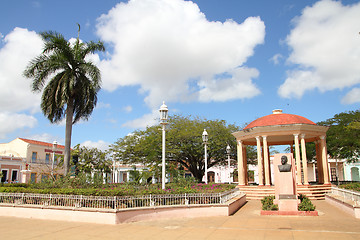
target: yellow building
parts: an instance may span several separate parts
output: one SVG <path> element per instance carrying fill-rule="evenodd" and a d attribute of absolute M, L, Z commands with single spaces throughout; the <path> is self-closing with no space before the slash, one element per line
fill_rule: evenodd
<path fill-rule="evenodd" d="M 23 160 L 20 172 L 21 172 L 19 182 L 27 183 L 30 182 L 39 182 L 43 179 L 46 179 L 52 176 L 55 178 L 59 176 L 64 174 L 64 169 L 61 164 L 62 155 L 64 154 L 64 145 L 58 145 L 55 141 L 54 143 L 50 143 L 27 139 L 21 138 L 17 138 L 9 143 L 0 143 L 0 156 L 10 156 L 20 158 L 24 159 Z"/>

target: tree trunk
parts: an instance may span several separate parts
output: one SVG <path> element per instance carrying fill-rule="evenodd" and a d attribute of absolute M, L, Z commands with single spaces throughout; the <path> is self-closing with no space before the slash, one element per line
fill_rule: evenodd
<path fill-rule="evenodd" d="M 71 102 L 67 105 L 66 114 L 66 118 L 65 137 L 65 145 L 64 164 L 65 174 L 66 176 L 69 172 L 70 168 L 71 146 L 71 139 L 72 131 L 73 117 L 73 113 L 74 109 L 73 102 L 72 100 L 68 101 Z"/>

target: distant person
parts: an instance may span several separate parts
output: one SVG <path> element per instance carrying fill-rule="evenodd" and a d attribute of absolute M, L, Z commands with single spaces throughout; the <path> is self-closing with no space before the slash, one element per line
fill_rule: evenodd
<path fill-rule="evenodd" d="M 281 158 L 281 164 L 283 165 L 278 165 L 279 171 L 282 172 L 290 172 L 291 168 L 291 164 L 287 164 L 288 158 L 287 160 L 287 156 L 283 155 Z"/>

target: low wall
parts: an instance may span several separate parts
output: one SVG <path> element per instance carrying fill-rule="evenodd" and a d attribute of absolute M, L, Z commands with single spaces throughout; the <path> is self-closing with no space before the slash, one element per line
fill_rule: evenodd
<path fill-rule="evenodd" d="M 360 206 L 354 206 L 334 196 L 329 195 L 325 195 L 325 200 L 331 204 L 339 208 L 343 211 L 355 217 L 356 218 L 360 218 Z"/>
<path fill-rule="evenodd" d="M 104 224 L 116 224 L 128 222 L 141 221 L 169 218 L 183 218 L 221 216 L 228 216 L 234 214 L 239 208 L 245 204 L 247 196 L 243 195 L 230 200 L 226 204 L 202 205 L 183 205 L 169 206 L 151 207 L 115 210 L 92 209 L 74 208 L 37 206 L 21 205 L 0 205 L 0 216 L 6 216 L 28 218 L 53 220 L 68 221 L 93 223 Z"/>

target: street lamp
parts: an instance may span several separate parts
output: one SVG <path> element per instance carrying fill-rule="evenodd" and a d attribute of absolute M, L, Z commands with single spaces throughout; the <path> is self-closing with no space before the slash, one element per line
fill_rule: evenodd
<path fill-rule="evenodd" d="M 53 153 L 52 160 L 52 171 L 51 173 L 53 178 L 54 167 L 55 155 L 55 153 L 58 145 L 57 141 L 54 141 L 53 144 L 52 149 L 53 147 L 52 152 Z"/>
<path fill-rule="evenodd" d="M 162 126 L 162 188 L 164 191 L 165 187 L 165 126 L 169 123 L 167 122 L 168 116 L 168 109 L 163 100 L 163 103 L 160 108 L 159 110 L 160 114 L 160 123 Z"/>
<path fill-rule="evenodd" d="M 226 150 L 228 158 L 228 165 L 229 175 L 228 179 L 229 181 L 229 185 L 231 182 L 231 176 L 230 161 L 230 157 L 231 149 L 229 145 L 227 145 Z"/>
<path fill-rule="evenodd" d="M 202 135 L 202 136 L 204 144 L 205 156 L 205 181 L 206 185 L 208 183 L 207 170 L 207 148 L 208 138 L 208 134 L 205 128 Z"/>

